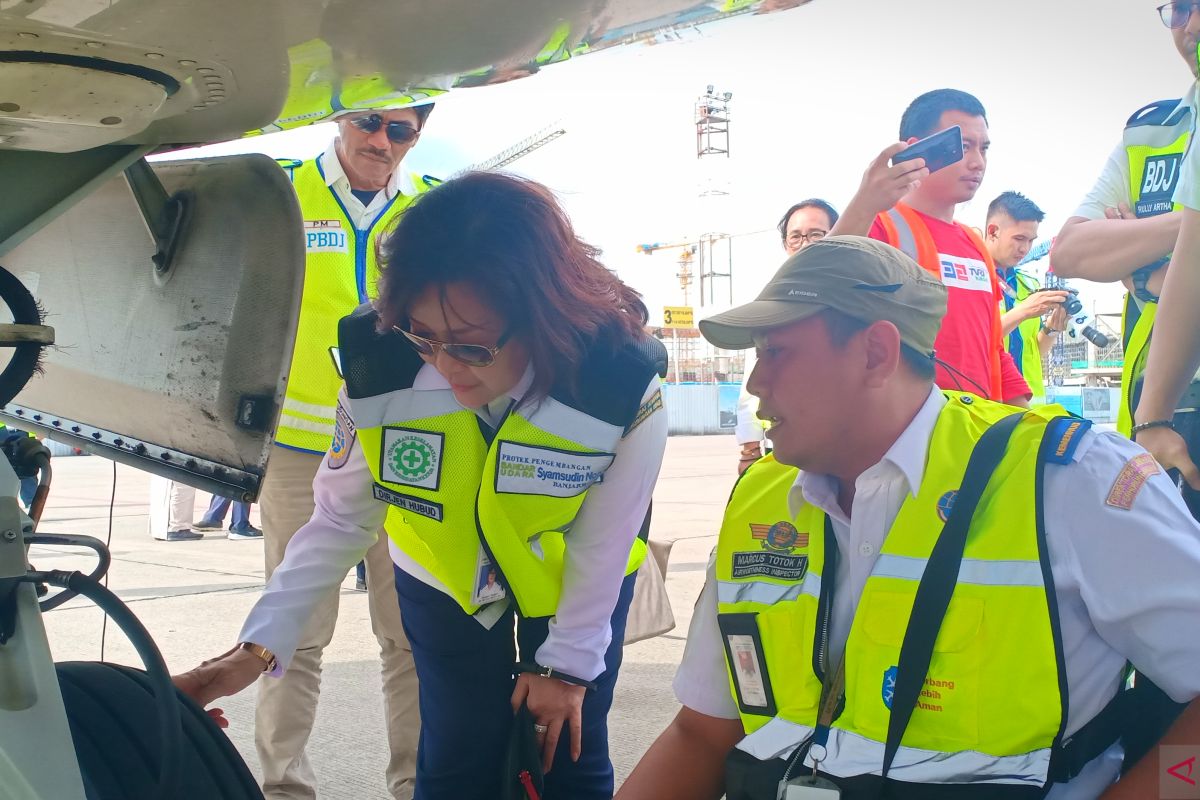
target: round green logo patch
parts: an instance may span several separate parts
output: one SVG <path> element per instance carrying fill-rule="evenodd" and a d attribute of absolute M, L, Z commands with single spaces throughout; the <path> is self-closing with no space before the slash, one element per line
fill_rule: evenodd
<path fill-rule="evenodd" d="M 429 478 L 437 468 L 437 452 L 423 439 L 416 436 L 403 436 L 394 441 L 389 449 L 388 456 L 389 464 L 394 472 L 407 481 L 418 482 Z"/>

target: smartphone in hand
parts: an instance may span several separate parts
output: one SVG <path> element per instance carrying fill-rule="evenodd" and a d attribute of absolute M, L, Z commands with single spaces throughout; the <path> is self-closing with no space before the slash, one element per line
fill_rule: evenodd
<path fill-rule="evenodd" d="M 892 157 L 892 165 L 917 158 L 923 158 L 927 168 L 931 173 L 962 160 L 964 156 L 961 127 L 956 125 L 931 135 L 912 144 Z"/>

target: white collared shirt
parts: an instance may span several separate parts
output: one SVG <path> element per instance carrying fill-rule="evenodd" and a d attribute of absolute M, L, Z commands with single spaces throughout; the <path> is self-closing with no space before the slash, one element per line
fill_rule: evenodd
<path fill-rule="evenodd" d="M 399 165 L 393 172 L 385 188 L 376 194 L 370 203 L 365 206 L 352 192 L 350 183 L 336 151 L 337 139 L 335 139 L 318 159 L 318 164 L 326 182 L 341 202 L 355 228 L 359 230 L 367 230 L 392 199 L 398 194 L 411 197 L 418 193 L 413 182 L 414 176 L 403 169 L 403 164 Z"/>
<path fill-rule="evenodd" d="M 1072 734 L 1098 713 L 1118 691 L 1121 671 L 1127 659 L 1180 703 L 1200 694 L 1200 549 L 1200 526 L 1192 519 L 1175 486 L 1163 471 L 1147 479 L 1129 510 L 1106 504 L 1108 495 L 1128 461 L 1145 451 L 1117 434 L 1088 430 L 1080 439 L 1070 465 L 1047 464 L 1044 483 L 1044 516 L 1050 563 L 1060 615 L 1069 701 L 1066 735 Z M 839 551 L 832 612 L 830 646 L 834 661 L 843 650 L 857 602 L 899 508 L 910 491 L 919 491 L 936 417 L 946 400 L 936 389 L 880 462 L 859 476 L 849 519 L 838 506 L 836 478 L 801 473 L 788 499 L 793 515 L 802 499 L 815 504 L 830 516 Z M 673 684 L 682 704 L 709 716 L 732 719 L 739 715 L 731 693 L 718 624 L 714 565 L 710 562 L 707 582 L 698 601 L 683 659 Z M 1092 762 L 1072 782 L 1053 786 L 1048 798 L 1096 798 L 1117 777 L 1123 752 L 1116 744 Z M 1020 691 L 1020 687 L 999 687 L 1004 691 Z"/>
<path fill-rule="evenodd" d="M 646 419 L 617 444 L 614 460 L 601 482 L 590 489 L 568 535 L 561 598 L 546 639 L 535 654 L 538 663 L 590 681 L 604 671 L 604 656 L 611 639 L 610 619 L 620 591 L 632 542 L 641 528 L 661 464 L 667 433 L 667 414 L 660 410 Z M 373 479 L 362 450 L 355 442 L 344 464 L 333 470 L 324 458 L 314 481 L 315 514 L 290 540 L 283 561 L 276 569 L 243 626 L 238 640 L 257 643 L 272 651 L 280 662 L 275 674 L 282 674 L 294 653 L 307 620 L 320 597 L 339 584 L 377 539 L 387 514 L 387 506 L 372 495 Z M 534 378 L 531 368 L 506 395 L 474 413 L 493 428 L 501 422 L 510 404 L 522 398 Z M 446 586 L 390 542 L 392 558 L 401 570 L 446 593 Z M 430 365 L 423 365 L 414 380 L 414 390 L 446 390 L 450 384 Z M 504 605 L 496 603 L 483 607 L 477 617 L 484 625 L 493 624 Z M 651 399 L 661 386 L 657 375 L 648 384 L 641 402 Z M 348 409 L 343 390 L 339 402 Z"/>

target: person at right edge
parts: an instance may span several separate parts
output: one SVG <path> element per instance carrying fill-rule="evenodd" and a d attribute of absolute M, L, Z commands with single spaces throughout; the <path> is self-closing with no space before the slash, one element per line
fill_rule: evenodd
<path fill-rule="evenodd" d="M 1159 796 L 1166 768 L 1195 757 L 1200 745 L 1200 529 L 1165 473 L 1141 447 L 1052 405 L 1026 410 L 935 387 L 933 349 L 947 304 L 947 289 L 900 251 L 862 237 L 834 235 L 786 260 L 755 301 L 699 322 L 705 339 L 724 350 L 756 347 L 761 357 L 749 383 L 771 425 L 774 451 L 746 470 L 731 494 L 673 688 L 683 707 L 625 782 L 617 800 L 752 800 L 1020 800 L 1145 800 Z M 1124 678 L 1129 663 L 1145 671 L 1176 700 L 1191 704 L 1153 750 L 1117 778 L 1127 758 L 1120 742 Z"/>
<path fill-rule="evenodd" d="M 1122 317 L 1123 364 L 1117 427 L 1122 434 L 1131 436 L 1136 396 L 1145 367 L 1167 270 L 1185 213 L 1173 197 L 1182 173 L 1181 164 L 1195 126 L 1197 39 L 1200 35 L 1200 16 L 1195 2 L 1175 2 L 1162 5 L 1161 20 L 1170 30 L 1173 45 L 1182 57 L 1194 79 L 1183 98 L 1154 102 L 1136 111 L 1128 120 L 1121 141 L 1111 153 L 1096 183 L 1056 238 L 1051 254 L 1055 274 L 1064 278 L 1081 278 L 1098 282 L 1122 282 L 1127 290 Z"/>
<path fill-rule="evenodd" d="M 316 512 L 295 537 L 241 631 L 239 647 L 175 679 L 201 705 L 243 689 L 264 672 L 283 674 L 317 598 L 337 585 L 385 529 L 401 616 L 416 664 L 422 721 L 415 786 L 416 800 L 492 800 L 513 787 L 515 776 L 503 771 L 510 736 L 530 736 L 546 770 L 543 800 L 611 800 L 614 783 L 607 724 L 638 567 L 648 550 L 641 532 L 668 435 L 659 379 L 665 349 L 646 332 L 647 312 L 640 296 L 599 263 L 597 251 L 579 239 L 554 195 L 538 183 L 496 173 L 475 172 L 447 181 L 414 203 L 384 240 L 379 298 L 340 322 L 339 339 L 345 382 L 337 412 L 339 432 L 315 479 Z"/>
<path fill-rule="evenodd" d="M 899 248 L 946 285 L 949 293 L 948 310 L 936 343 L 938 386 L 970 392 L 984 398 L 1026 407 L 1033 393 L 1005 347 L 999 309 L 1003 297 L 991 257 L 978 232 L 954 219 L 958 204 L 973 200 L 984 178 L 990 144 L 985 108 L 975 96 L 953 89 L 938 89 L 916 97 L 901 116 L 900 141 L 884 149 L 868 167 L 859 189 L 832 230 L 833 235 L 866 235 Z M 891 159 L 915 141 L 956 125 L 961 128 L 964 158 L 931 174 L 921 158 L 890 164 Z"/>

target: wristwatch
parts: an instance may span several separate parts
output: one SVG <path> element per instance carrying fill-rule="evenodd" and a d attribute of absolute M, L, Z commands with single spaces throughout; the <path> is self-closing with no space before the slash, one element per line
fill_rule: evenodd
<path fill-rule="evenodd" d="M 240 649 L 248 651 L 259 658 L 265 663 L 264 672 L 270 672 L 276 669 L 277 663 L 277 658 L 273 652 L 263 646 L 249 642 L 242 642 L 239 646 Z"/>

